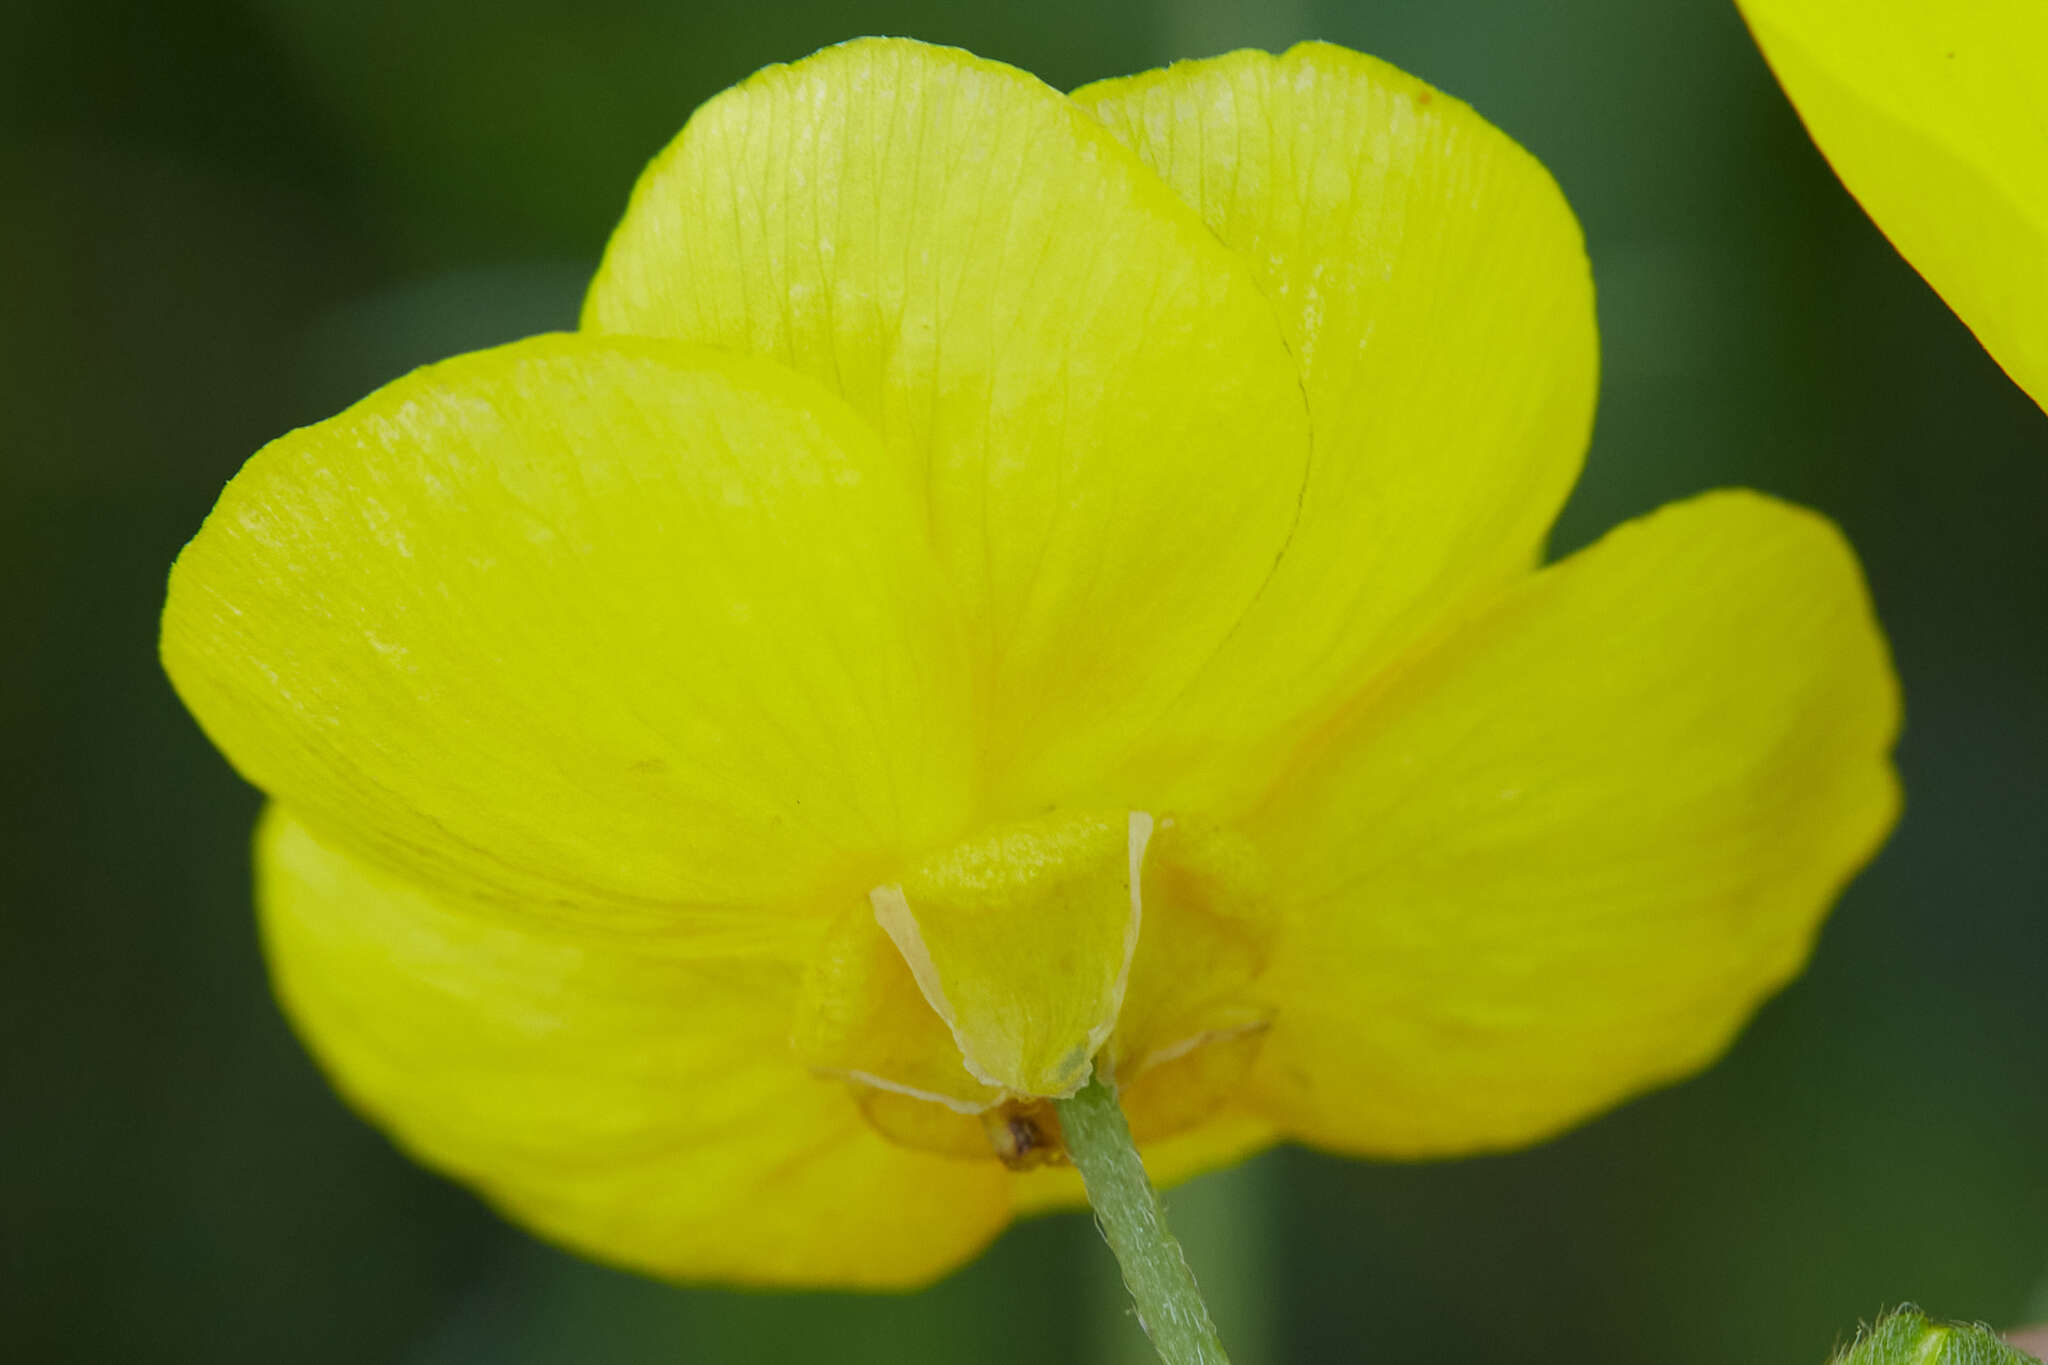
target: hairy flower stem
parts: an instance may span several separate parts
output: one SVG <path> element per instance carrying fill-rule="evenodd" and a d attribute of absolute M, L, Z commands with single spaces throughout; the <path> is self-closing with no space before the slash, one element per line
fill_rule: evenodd
<path fill-rule="evenodd" d="M 1229 1365 L 1215 1328 L 1179 1244 L 1167 1228 L 1161 1207 L 1138 1155 L 1112 1085 L 1099 1074 L 1071 1098 L 1055 1101 L 1068 1154 L 1081 1173 L 1098 1225 L 1116 1257 L 1142 1326 L 1165 1365 Z"/>

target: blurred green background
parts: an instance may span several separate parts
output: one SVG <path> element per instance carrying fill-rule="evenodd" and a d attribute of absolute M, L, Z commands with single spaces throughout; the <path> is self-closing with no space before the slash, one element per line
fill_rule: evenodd
<path fill-rule="evenodd" d="M 2048 419 L 2009 383 L 1829 177 L 1725 0 L 1158 0 L 1149 4 L 816 0 L 155 0 L 13 0 L 0 33 L 0 601 L 9 615 L 0 702 L 8 790 L 0 800 L 0 1355 L 11 1361 L 575 1362 L 1143 1360 L 1097 1236 L 1076 1216 L 1025 1224 L 935 1291 L 904 1298 L 679 1291 L 582 1265 L 500 1224 L 467 1194 L 409 1165 L 327 1091 L 272 1007 L 252 937 L 245 846 L 256 801 L 205 743 L 158 673 L 153 636 L 167 565 L 243 458 L 273 434 L 325 415 L 419 361 L 571 323 L 580 289 L 640 167 L 704 97 L 761 65 L 864 31 L 956 42 L 1070 85 L 1179 58 L 1318 35 L 1381 55 L 1470 101 L 1552 167 L 1585 223 L 1601 297 L 1605 383 L 1589 469 L 1559 531 L 1563 550 L 1671 496 L 1748 483 L 1827 510 L 1860 547 L 1908 689 L 1905 823 L 1840 906 L 1808 974 L 1764 1011 L 1717 1069 L 1521 1155 L 1428 1166 L 1363 1165 L 1284 1150 L 1171 1197 L 1239 1361 L 1815 1364 L 1856 1319 L 1908 1296 L 1942 1316 L 2048 1318 Z"/>

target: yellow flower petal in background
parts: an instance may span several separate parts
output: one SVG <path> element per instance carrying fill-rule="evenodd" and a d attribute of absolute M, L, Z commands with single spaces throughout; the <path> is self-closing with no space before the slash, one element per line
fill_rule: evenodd
<path fill-rule="evenodd" d="M 2038 402 L 2048 407 L 2048 5 L 2038 0 L 1738 0 L 1755 38 L 1819 147 L 1842 180 L 1893 243 L 1974 331 L 1992 357 Z"/>
<path fill-rule="evenodd" d="M 1262 741 L 1380 660 L 1532 565 L 1582 462 L 1595 401 L 1597 354 L 1590 275 L 1576 219 L 1543 166 L 1465 105 L 1378 60 L 1325 44 L 1302 44 L 1280 57 L 1249 51 L 1088 86 L 1075 95 L 1145 159 L 1244 260 L 1274 303 L 1300 365 L 1316 450 L 1299 525 L 1271 586 L 1159 740 L 1172 767 L 1247 757 L 1234 738 Z"/>
<path fill-rule="evenodd" d="M 299 821 L 273 808 L 258 837 L 259 896 L 266 946 L 281 997 L 300 1032 L 344 1093 L 423 1161 L 473 1182 L 497 1205 L 552 1237 L 599 1259 L 670 1277 L 787 1284 L 912 1285 L 950 1268 L 990 1239 L 1009 1218 L 1011 1177 L 997 1163 L 935 1156 L 889 1141 L 866 1122 L 840 1086 L 813 1078 L 790 1058 L 786 1040 L 797 970 L 786 956 L 756 949 L 698 951 L 690 943 L 508 923 L 498 907 L 428 892 L 320 843 Z"/>
<path fill-rule="evenodd" d="M 1292 1134 L 1343 1151 L 1410 1157 L 1525 1143 L 1712 1059 L 1759 1001 L 1802 965 L 1821 915 L 1890 828 L 1899 799 L 1888 755 L 1899 719 L 1895 683 L 1852 555 L 1825 520 L 1752 494 L 1722 493 L 1671 506 L 1527 580 L 1445 645 L 1397 668 L 1314 745 L 1247 829 L 1279 870 L 1284 930 L 1261 989 L 1280 1005 L 1254 1080 L 1257 1109 Z"/>
<path fill-rule="evenodd" d="M 825 886 L 874 884 L 895 871 L 904 853 L 953 836 L 973 793 L 965 655 L 922 532 L 922 504 L 861 422 L 829 395 L 779 366 L 664 342 L 557 336 L 450 361 L 388 387 L 339 417 L 280 439 L 246 465 L 174 570 L 163 632 L 165 662 L 185 701 L 243 773 L 328 837 L 416 875 L 491 888 L 541 912 L 556 905 L 672 924 L 685 905 L 722 913 L 736 933 L 758 932 L 760 903 L 802 904 Z"/>
<path fill-rule="evenodd" d="M 1310 446 L 1296 366 L 1251 269 L 1092 117 L 1030 75 L 950 49 L 875 39 L 832 48 L 792 67 L 772 67 L 706 104 L 644 176 L 590 291 L 585 327 L 717 343 L 780 360 L 834 387 L 877 425 L 890 449 L 921 483 L 938 560 L 969 602 L 986 726 L 980 738 L 1001 817 L 1019 819 L 1071 795 L 1080 777 L 1108 770 L 1133 730 L 1179 693 L 1260 590 L 1294 525 Z"/>

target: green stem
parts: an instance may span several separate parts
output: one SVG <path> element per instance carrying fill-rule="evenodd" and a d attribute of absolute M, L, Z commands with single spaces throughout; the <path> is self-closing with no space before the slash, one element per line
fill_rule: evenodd
<path fill-rule="evenodd" d="M 1217 1333 L 1177 1240 L 1170 1234 L 1112 1087 L 1099 1074 L 1071 1098 L 1055 1101 L 1067 1151 L 1081 1174 L 1099 1226 L 1116 1257 L 1142 1326 L 1165 1365 L 1229 1365 Z"/>

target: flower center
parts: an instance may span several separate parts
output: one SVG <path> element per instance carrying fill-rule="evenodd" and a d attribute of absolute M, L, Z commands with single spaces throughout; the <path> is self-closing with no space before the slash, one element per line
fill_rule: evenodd
<path fill-rule="evenodd" d="M 1080 811 L 995 828 L 921 862 L 841 911 L 811 964 L 793 1032 L 796 1051 L 815 1072 L 847 1081 L 868 1120 L 887 1136 L 911 1146 L 1029 1164 L 1045 1160 L 1049 1129 L 1034 1117 L 1084 1083 L 1098 1059 L 1114 1071 L 1140 1140 L 1188 1127 L 1225 1101 L 1251 1061 L 1270 1014 L 1252 990 L 1270 948 L 1273 926 L 1258 860 L 1243 840 L 1221 830 L 1133 811 Z"/>

